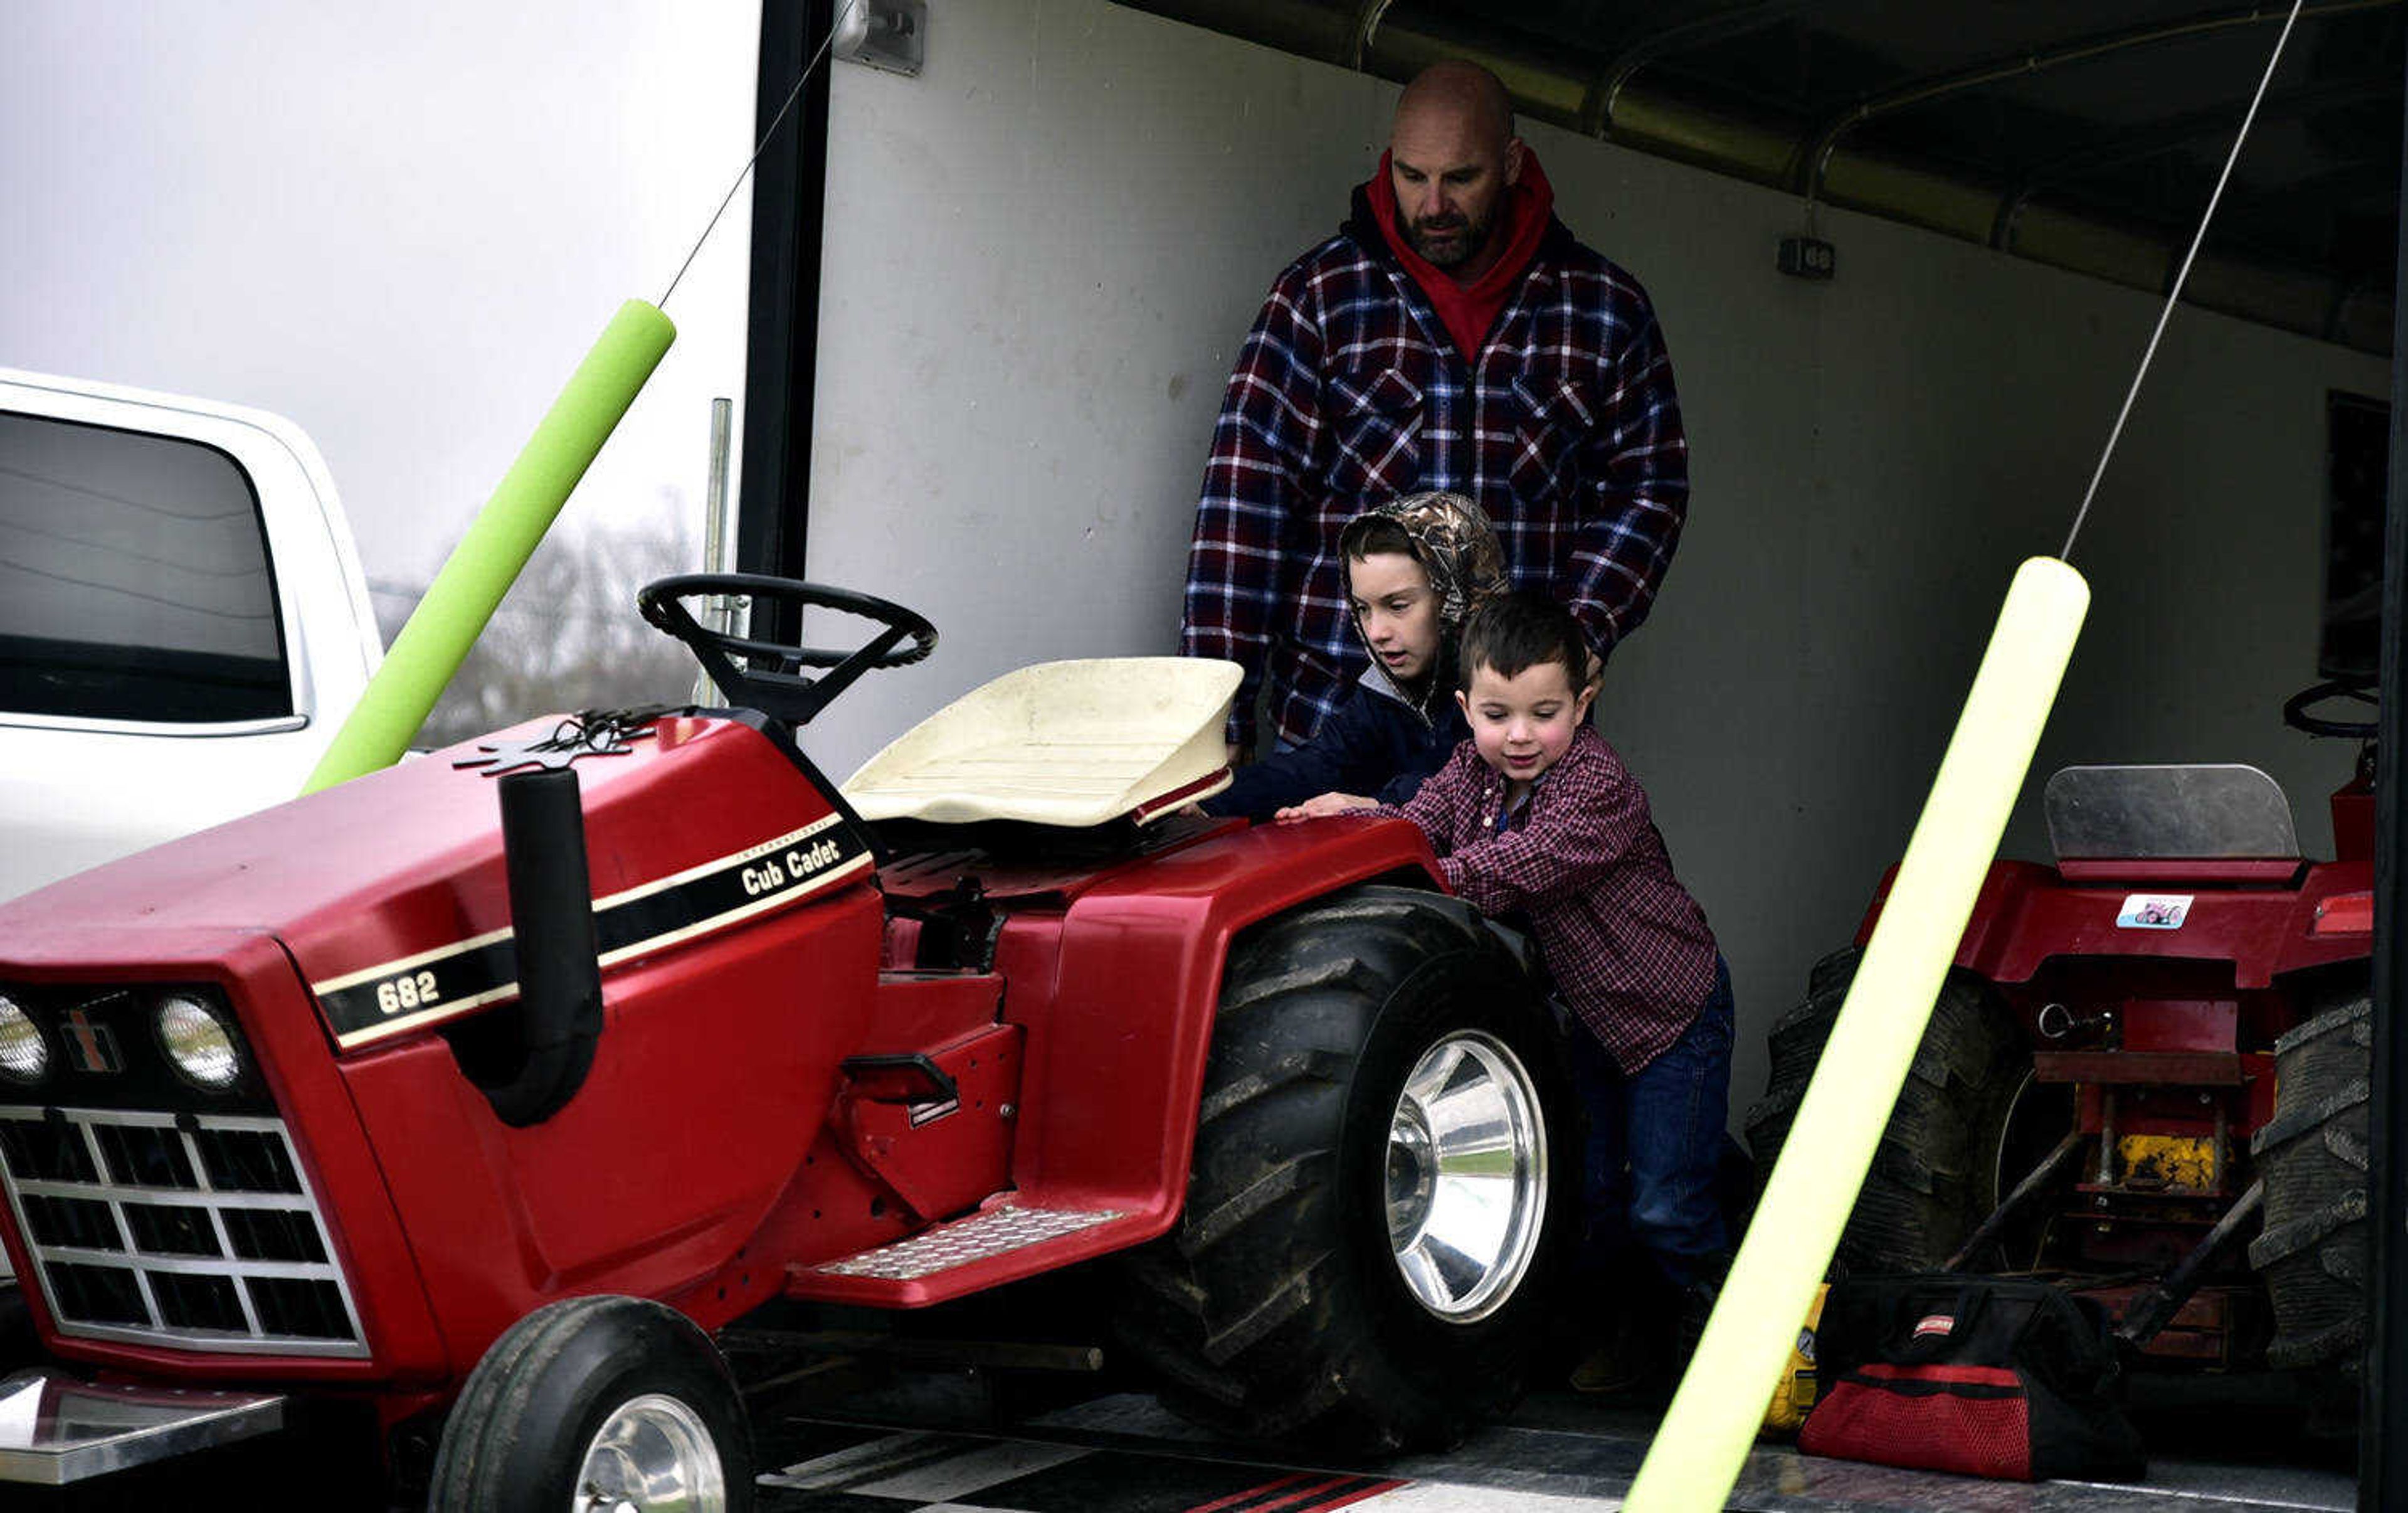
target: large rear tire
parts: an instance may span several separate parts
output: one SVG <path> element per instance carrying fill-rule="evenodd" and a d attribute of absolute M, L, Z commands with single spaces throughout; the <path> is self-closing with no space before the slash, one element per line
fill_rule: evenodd
<path fill-rule="evenodd" d="M 1942 989 L 1838 1247 L 1834 1264 L 1841 1273 L 1921 1271 L 1938 1269 L 1996 1207 L 2001 1194 L 2000 1155 L 2017 1094 L 2030 1068 L 2029 1044 L 1979 979 L 1952 971 Z M 1854 977 L 1861 952 L 1853 946 L 1826 958 L 1813 970 L 1807 1000 L 1777 1022 L 1770 1037 L 1770 1066 L 1766 1095 L 1746 1115 L 1747 1140 L 1760 1173 L 1769 1174 L 1783 1147 Z M 2009 1171 L 2002 1179 L 2009 1189 L 2022 1173 Z"/>
<path fill-rule="evenodd" d="M 1225 977 L 1185 1205 L 1175 1231 L 1125 1263 L 1128 1297 L 1114 1324 L 1119 1341 L 1156 1376 L 1167 1407 L 1216 1432 L 1252 1440 L 1297 1440 L 1374 1452 L 1449 1444 L 1518 1398 L 1551 1320 L 1552 1295 L 1579 1208 L 1579 1128 L 1554 1022 L 1530 980 L 1470 907 L 1427 891 L 1368 886 L 1258 926 L 1234 944 Z"/>
<path fill-rule="evenodd" d="M 2372 996 L 2362 979 L 2310 999 L 2308 1017 L 2275 1042 L 2276 1097 L 2273 1117 L 2251 1138 L 2264 1191 L 2263 1228 L 2249 1248 L 2249 1260 L 2268 1287 L 2276 1325 L 2266 1361 L 2280 1370 L 2357 1363 L 2368 1338 L 2370 1244 L 2368 1209 Z"/>

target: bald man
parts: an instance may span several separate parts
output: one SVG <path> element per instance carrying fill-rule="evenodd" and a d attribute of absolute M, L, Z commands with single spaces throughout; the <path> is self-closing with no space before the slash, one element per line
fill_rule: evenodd
<path fill-rule="evenodd" d="M 1367 666 L 1352 626 L 1338 543 L 1345 523 L 1369 505 L 1424 490 L 1469 495 L 1496 523 L 1514 582 L 1569 603 L 1602 657 L 1643 621 L 1680 535 L 1688 493 L 1685 443 L 1665 342 L 1645 293 L 1630 276 L 1578 241 L 1552 214 L 1553 192 L 1534 154 L 1515 135 L 1507 94 L 1492 74 L 1452 61 L 1428 68 L 1404 90 L 1379 170 L 1354 192 L 1352 213 L 1340 231 L 1281 273 L 1240 353 L 1223 402 L 1197 515 L 1182 616 L 1182 652 L 1235 660 L 1247 670 L 1226 734 L 1235 753 L 1254 749 L 1255 700 L 1267 677 L 1270 715 L 1282 745 L 1305 742 Z"/>

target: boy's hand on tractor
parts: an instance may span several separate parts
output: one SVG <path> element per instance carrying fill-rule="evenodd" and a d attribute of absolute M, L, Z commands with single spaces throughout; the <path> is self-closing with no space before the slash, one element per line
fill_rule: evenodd
<path fill-rule="evenodd" d="M 1375 807 L 1375 800 L 1358 796 L 1333 792 L 1319 795 L 1298 805 L 1280 809 L 1274 818 L 1280 823 L 1291 823 L 1312 818 L 1339 814 L 1352 811 Z"/>

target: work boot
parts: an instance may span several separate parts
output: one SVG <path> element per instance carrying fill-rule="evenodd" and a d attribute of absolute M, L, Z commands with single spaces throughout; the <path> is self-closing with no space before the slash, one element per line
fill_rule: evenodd
<path fill-rule="evenodd" d="M 1570 1374 L 1569 1385 L 1577 1391 L 1592 1394 L 1616 1394 L 1632 1392 L 1660 1380 L 1667 1364 L 1666 1342 L 1660 1328 L 1651 1326 L 1661 1315 L 1627 1302 L 1611 1312 L 1597 1344 L 1580 1360 Z"/>

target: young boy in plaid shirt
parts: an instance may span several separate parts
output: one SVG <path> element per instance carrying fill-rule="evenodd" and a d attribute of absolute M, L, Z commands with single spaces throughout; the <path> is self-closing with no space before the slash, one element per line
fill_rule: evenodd
<path fill-rule="evenodd" d="M 1493 599 L 1464 630 L 1458 699 L 1473 735 L 1405 804 L 1374 811 L 1411 819 L 1426 833 L 1451 888 L 1492 916 L 1516 923 L 1533 935 L 1556 994 L 1576 1022 L 1568 1045 L 1575 1082 L 1588 1114 L 1583 1274 L 1591 1306 L 1608 1332 L 1660 1314 L 1628 1286 L 1634 1248 L 1674 1296 L 1675 1364 L 1685 1362 L 1727 1266 L 1729 1240 L 1715 1196 L 1715 1173 L 1726 1132 L 1733 1007 L 1728 973 L 1700 907 L 1677 880 L 1641 787 L 1611 745 L 1584 722 L 1596 692 L 1592 657 L 1577 624 L 1562 607 L 1526 593 Z M 1604 1340 L 1574 1373 L 1573 1386 L 1595 1391 L 1637 1385 L 1647 1374 L 1643 1353 L 1627 1334 Z"/>

